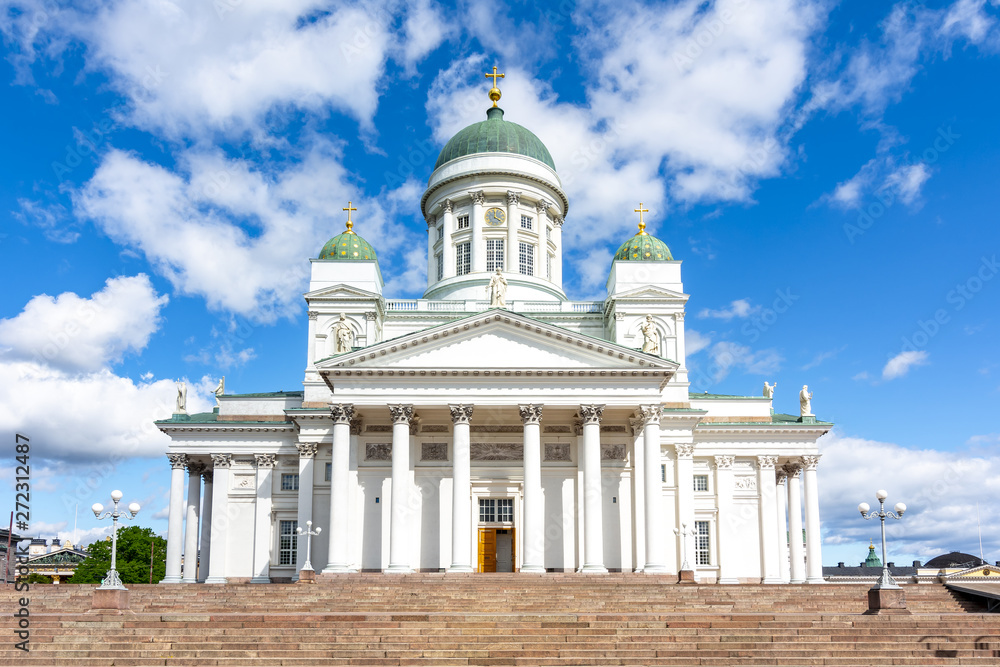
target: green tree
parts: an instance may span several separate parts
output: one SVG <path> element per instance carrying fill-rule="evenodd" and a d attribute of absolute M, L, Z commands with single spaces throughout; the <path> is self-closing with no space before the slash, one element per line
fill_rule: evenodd
<path fill-rule="evenodd" d="M 52 577 L 34 572 L 18 580 L 30 584 L 51 584 L 53 580 Z"/>
<path fill-rule="evenodd" d="M 118 548 L 116 566 L 123 584 L 135 584 L 150 583 L 150 551 L 152 546 L 153 554 L 152 577 L 153 584 L 160 581 L 165 575 L 166 540 L 154 534 L 152 529 L 135 526 L 119 527 L 117 544 Z M 78 566 L 73 576 L 68 583 L 81 584 L 89 584 L 100 583 L 110 568 L 111 562 L 111 538 L 90 545 L 87 558 Z"/>

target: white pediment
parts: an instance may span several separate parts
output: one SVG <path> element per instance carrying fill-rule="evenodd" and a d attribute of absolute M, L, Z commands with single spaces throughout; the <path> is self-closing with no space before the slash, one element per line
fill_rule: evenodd
<path fill-rule="evenodd" d="M 687 294 L 655 286 L 646 286 L 615 294 L 613 300 L 646 299 L 663 301 L 666 300 L 681 300 L 685 301 L 690 297 Z"/>
<path fill-rule="evenodd" d="M 674 362 L 606 341 L 601 341 L 505 311 L 489 311 L 448 324 L 439 326 L 325 360 L 316 365 L 319 370 L 338 368 L 433 369 L 604 369 L 673 371 L 677 366 Z"/>
<path fill-rule="evenodd" d="M 344 284 L 337 284 L 309 292 L 304 295 L 306 298 L 311 300 L 328 298 L 327 299 L 341 298 L 380 299 L 378 294 Z"/>
<path fill-rule="evenodd" d="M 994 579 L 1000 583 L 1000 568 L 992 565 L 985 564 L 945 575 L 946 580 L 951 581 L 974 578 Z"/>

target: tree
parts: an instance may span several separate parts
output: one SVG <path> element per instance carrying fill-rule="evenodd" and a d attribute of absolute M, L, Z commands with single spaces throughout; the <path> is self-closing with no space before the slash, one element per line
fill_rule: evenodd
<path fill-rule="evenodd" d="M 156 583 L 165 577 L 166 540 L 154 534 L 152 529 L 135 526 L 119 527 L 117 544 L 118 548 L 116 567 L 123 584 L 136 584 L 149 583 L 150 575 L 150 550 L 152 545 L 153 553 L 152 582 Z M 87 558 L 78 566 L 73 576 L 68 583 L 81 584 L 89 584 L 100 583 L 110 569 L 112 541 L 110 537 L 105 540 L 90 545 Z"/>
<path fill-rule="evenodd" d="M 43 575 L 39 573 L 33 572 L 18 580 L 29 584 L 51 584 L 53 580 L 51 576 Z"/>

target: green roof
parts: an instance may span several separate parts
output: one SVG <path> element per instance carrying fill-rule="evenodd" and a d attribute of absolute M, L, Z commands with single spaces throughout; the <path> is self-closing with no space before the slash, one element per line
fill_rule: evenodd
<path fill-rule="evenodd" d="M 241 394 L 225 394 L 224 398 L 270 398 L 293 397 L 301 398 L 305 395 L 303 391 L 278 391 L 274 392 L 253 393 Z"/>
<path fill-rule="evenodd" d="M 726 395 L 725 394 L 705 393 L 697 393 L 689 392 L 689 399 L 710 399 L 714 400 L 733 399 L 749 399 L 770 400 L 765 397 L 759 396 Z"/>
<path fill-rule="evenodd" d="M 353 261 L 366 260 L 377 260 L 375 251 L 369 243 L 353 231 L 348 230 L 330 239 L 324 246 L 319 255 L 320 260 L 349 260 Z"/>
<path fill-rule="evenodd" d="M 863 566 L 870 567 L 881 568 L 882 564 L 875 552 L 875 548 L 873 544 L 870 544 L 869 551 L 867 556 L 864 562 Z"/>
<path fill-rule="evenodd" d="M 672 261 L 673 257 L 667 245 L 659 239 L 644 232 L 640 232 L 620 246 L 613 259 L 617 260 L 640 261 Z"/>
<path fill-rule="evenodd" d="M 497 106 L 487 110 L 487 120 L 476 123 L 465 128 L 452 137 L 442 150 L 435 164 L 434 169 L 461 157 L 481 153 L 513 153 L 533 158 L 542 162 L 555 170 L 554 162 L 547 148 L 531 131 L 515 123 L 503 120 L 503 110 Z"/>

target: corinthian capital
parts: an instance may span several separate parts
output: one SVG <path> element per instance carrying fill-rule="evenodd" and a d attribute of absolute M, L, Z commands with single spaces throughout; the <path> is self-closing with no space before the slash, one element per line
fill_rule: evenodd
<path fill-rule="evenodd" d="M 475 407 L 471 405 L 465 405 L 455 404 L 448 406 L 451 414 L 451 418 L 454 424 L 469 424 Z"/>
<path fill-rule="evenodd" d="M 331 404 L 330 407 L 332 419 L 335 424 L 349 424 L 353 418 L 354 412 L 354 406 L 351 404 Z"/>
<path fill-rule="evenodd" d="M 230 454 L 210 454 L 213 461 L 213 468 L 229 468 L 231 463 L 232 455 Z"/>
<path fill-rule="evenodd" d="M 676 444 L 675 447 L 676 454 L 678 458 L 693 458 L 695 446 L 694 444 Z"/>
<path fill-rule="evenodd" d="M 509 190 L 506 192 L 507 197 L 507 201 L 508 205 L 518 205 L 521 194 L 522 193 Z"/>
<path fill-rule="evenodd" d="M 197 462 L 189 459 L 187 465 L 187 469 L 190 475 L 194 476 L 198 476 L 205 468 L 205 464 L 201 462 Z"/>
<path fill-rule="evenodd" d="M 809 455 L 805 456 L 801 456 L 799 460 L 804 469 L 810 471 L 816 470 L 820 459 L 822 455 Z"/>
<path fill-rule="evenodd" d="M 784 465 L 783 468 L 785 472 L 788 477 L 793 478 L 800 476 L 802 465 L 797 462 L 792 462 Z"/>
<path fill-rule="evenodd" d="M 453 213 L 453 202 L 449 199 L 445 199 L 442 206 L 445 213 Z"/>
<path fill-rule="evenodd" d="M 636 414 L 637 419 L 640 421 L 642 427 L 652 424 L 658 425 L 660 422 L 661 410 L 659 405 L 653 404 L 649 405 L 644 405 L 640 407 Z"/>
<path fill-rule="evenodd" d="M 600 424 L 605 406 L 593 404 L 595 405 L 581 405 L 580 410 L 580 416 L 584 425 L 591 424 Z"/>
<path fill-rule="evenodd" d="M 389 405 L 388 407 L 390 411 L 391 417 L 394 424 L 409 424 L 413 416 L 413 409 L 412 405 L 400 405 Z"/>
<path fill-rule="evenodd" d="M 725 470 L 732 469 L 736 457 L 729 455 L 718 455 L 714 457 L 716 469 Z"/>
<path fill-rule="evenodd" d="M 518 406 L 522 422 L 524 425 L 533 424 L 539 424 L 542 417 L 543 405 L 539 404 L 523 404 Z"/>
<path fill-rule="evenodd" d="M 540 199 L 542 200 L 537 201 L 535 206 L 536 208 L 536 212 L 540 215 L 545 214 L 552 205 L 552 203 L 544 199 Z"/>
<path fill-rule="evenodd" d="M 482 206 L 486 204 L 486 197 L 484 191 L 480 190 L 480 191 L 469 192 L 469 194 L 472 199 L 474 204 Z"/>
<path fill-rule="evenodd" d="M 300 458 L 315 458 L 319 446 L 315 443 L 296 443 L 296 447 L 298 450 Z"/>
<path fill-rule="evenodd" d="M 167 456 L 173 470 L 174 469 L 183 468 L 187 465 L 188 457 L 186 454 L 168 454 Z"/>
<path fill-rule="evenodd" d="M 775 468 L 777 461 L 777 456 L 762 455 L 757 457 L 758 466 L 762 470 L 772 470 Z"/>
<path fill-rule="evenodd" d="M 270 469 L 275 467 L 276 458 L 274 454 L 255 454 L 256 464 L 258 468 Z"/>

